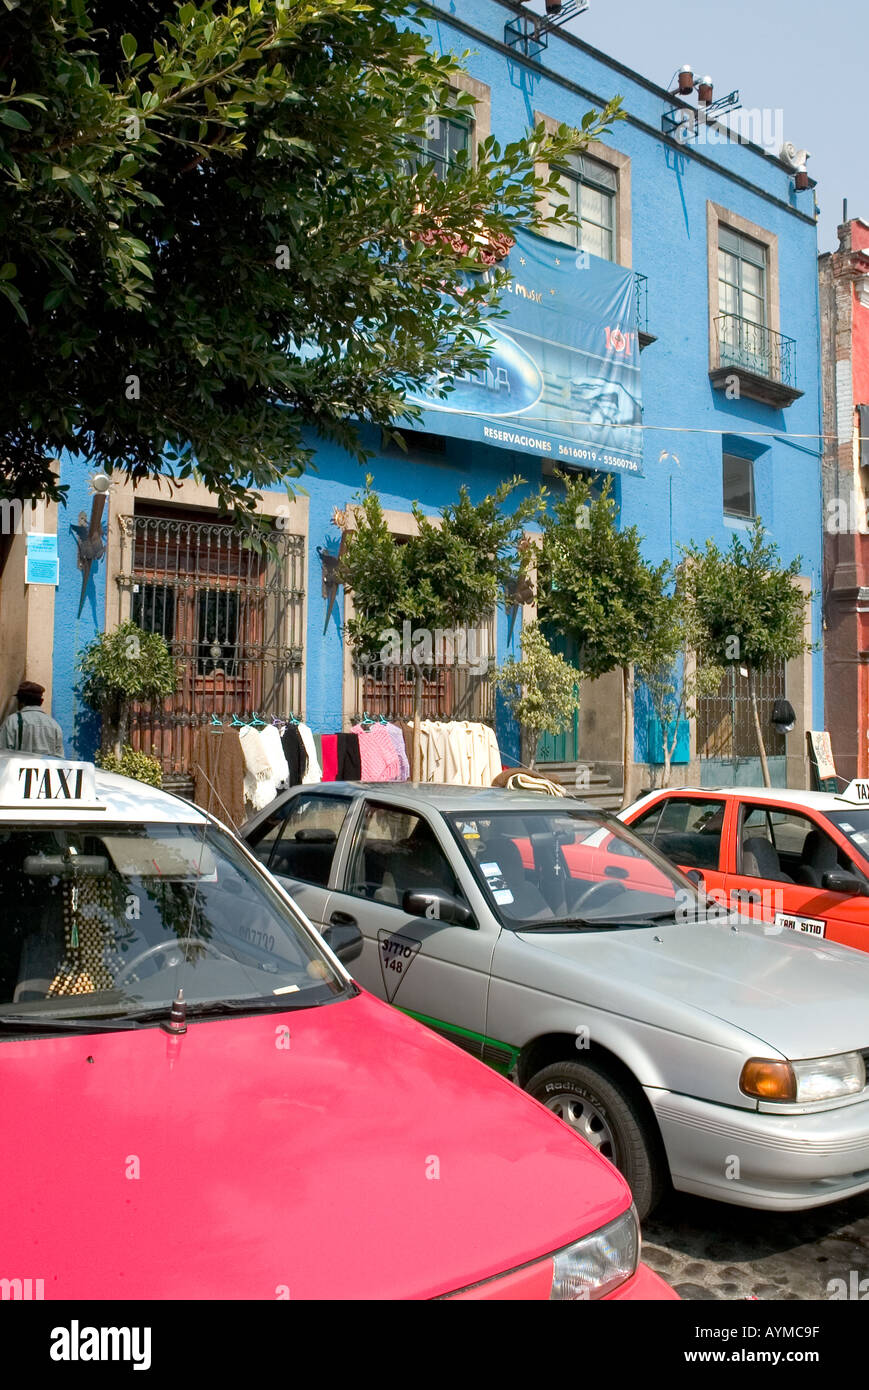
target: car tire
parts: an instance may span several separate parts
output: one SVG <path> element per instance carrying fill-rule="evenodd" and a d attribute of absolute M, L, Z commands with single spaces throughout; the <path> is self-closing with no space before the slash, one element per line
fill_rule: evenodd
<path fill-rule="evenodd" d="M 669 1176 L 661 1142 L 634 1095 L 620 1080 L 594 1065 L 565 1061 L 551 1064 L 534 1075 L 525 1087 L 532 1096 L 554 1112 L 615 1164 L 629 1183 L 639 1217 L 642 1221 L 655 1207 L 667 1191 Z"/>

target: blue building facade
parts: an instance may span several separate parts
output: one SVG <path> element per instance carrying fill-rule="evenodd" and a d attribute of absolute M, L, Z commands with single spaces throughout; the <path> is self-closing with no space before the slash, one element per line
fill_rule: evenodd
<path fill-rule="evenodd" d="M 87 641 L 128 614 L 175 639 L 190 665 L 174 717 L 189 729 L 206 717 L 219 687 L 221 708 L 302 713 L 319 732 L 341 729 L 381 688 L 358 685 L 341 638 L 347 600 L 329 579 L 349 507 L 369 472 L 398 533 L 407 526 L 412 501 L 433 513 L 466 483 L 476 500 L 516 473 L 533 489 L 564 464 L 611 477 L 623 525 L 637 525 L 650 561 L 678 560 L 679 545 L 712 537 L 724 547 L 759 514 L 786 562 L 801 555 L 801 583 L 812 592 L 810 638 L 820 637 L 821 497 L 820 461 L 821 397 L 814 196 L 775 155 L 702 124 L 687 139 L 666 131 L 666 113 L 681 106 L 677 98 L 576 39 L 553 33 L 545 51 L 532 58 L 505 41 L 505 26 L 525 9 L 506 0 L 444 0 L 428 7 L 424 25 L 437 49 L 462 54 L 477 107 L 469 144 L 491 132 L 504 144 L 541 120 L 579 126 L 585 112 L 620 94 L 628 116 L 566 173 L 582 222 L 581 238 L 544 243 L 581 299 L 590 257 L 631 272 L 634 324 L 619 326 L 638 368 L 643 429 L 629 432 L 643 459 L 636 471 L 603 450 L 570 460 L 543 452 L 516 428 L 473 439 L 453 415 L 428 413 L 422 430 L 408 432 L 407 455 L 367 433 L 374 457 L 364 468 L 332 445 L 317 445 L 317 466 L 293 505 L 278 491 L 261 503 L 287 534 L 286 568 L 275 578 L 259 568 L 241 585 L 224 583 L 220 564 L 238 562 L 209 497 L 190 485 L 170 498 L 154 486 L 112 488 L 107 515 L 106 554 L 91 570 L 80 614 L 75 524 L 93 508 L 85 460 L 61 460 L 70 503 L 58 520 L 61 581 L 53 601 L 52 704 L 72 749 L 86 755 L 94 747 L 95 724 L 76 692 L 78 654 Z M 679 745 L 686 778 L 756 778 L 757 767 L 741 744 L 739 672 Z M 621 771 L 620 683 L 617 677 L 585 688 L 577 729 L 543 751 L 551 762 L 589 761 L 617 781 Z M 789 664 L 765 694 L 787 694 L 798 715 L 795 732 L 771 748 L 776 780 L 804 784 L 804 729 L 823 727 L 822 657 L 816 653 Z M 637 789 L 658 755 L 651 709 L 638 691 L 633 738 Z M 159 747 L 168 771 L 183 775 L 186 743 L 142 725 L 140 745 Z M 500 612 L 494 622 L 498 660 L 519 647 L 523 613 Z M 507 757 L 519 758 L 518 733 L 493 705 L 490 693 L 474 696 L 494 718 Z M 237 650 L 243 645 L 272 665 L 267 679 L 245 677 Z M 448 684 L 431 696 L 430 710 L 451 714 L 457 691 Z M 185 596 L 199 585 L 199 609 Z"/>

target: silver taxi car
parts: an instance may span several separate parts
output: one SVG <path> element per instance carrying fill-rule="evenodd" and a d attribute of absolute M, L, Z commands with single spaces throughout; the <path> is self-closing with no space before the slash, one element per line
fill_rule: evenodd
<path fill-rule="evenodd" d="M 651 1210 L 667 1186 L 740 1205 L 783 1210 L 815 1207 L 869 1189 L 869 957 L 848 948 L 770 929 L 709 904 L 696 885 L 619 821 L 576 800 L 462 787 L 330 783 L 289 789 L 241 830 L 253 852 L 322 930 L 359 925 L 365 946 L 354 968 L 359 983 L 514 1079 L 613 1160 L 627 1177 L 641 1216 Z"/>

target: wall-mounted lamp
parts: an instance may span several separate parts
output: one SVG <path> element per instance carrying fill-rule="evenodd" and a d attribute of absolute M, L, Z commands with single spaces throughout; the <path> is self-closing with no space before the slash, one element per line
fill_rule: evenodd
<path fill-rule="evenodd" d="M 796 722 L 796 713 L 788 700 L 782 698 L 774 701 L 771 722 L 779 733 L 784 734 L 793 730 Z"/>
<path fill-rule="evenodd" d="M 694 86 L 694 79 L 693 68 L 689 65 L 683 65 L 678 74 L 678 88 L 680 95 L 689 95 L 693 92 Z"/>
<path fill-rule="evenodd" d="M 701 78 L 697 86 L 698 97 L 700 102 L 707 104 L 711 102 L 713 97 L 713 85 L 711 77 L 707 75 Z"/>
<path fill-rule="evenodd" d="M 340 556 L 327 551 L 322 547 L 318 545 L 317 552 L 320 559 L 322 568 L 322 596 L 328 600 L 323 632 L 326 633 L 340 586 L 338 571 L 340 560 Z"/>

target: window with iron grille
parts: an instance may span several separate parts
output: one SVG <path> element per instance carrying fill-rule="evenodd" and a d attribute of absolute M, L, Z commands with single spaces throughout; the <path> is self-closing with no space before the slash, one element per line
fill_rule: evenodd
<path fill-rule="evenodd" d="M 701 758 L 738 760 L 758 758 L 757 740 L 747 678 L 735 664 L 725 671 L 719 690 L 713 695 L 701 697 L 696 701 L 697 733 L 697 750 Z M 784 662 L 778 662 L 769 670 L 755 675 L 757 698 L 766 752 L 769 758 L 786 754 L 786 738 L 770 721 L 774 700 L 786 695 L 786 668 Z"/>
<path fill-rule="evenodd" d="M 131 520 L 117 583 L 129 596 L 129 614 L 142 629 L 163 635 L 177 664 L 176 694 L 166 700 L 133 706 L 130 724 L 132 746 L 160 758 L 165 775 L 185 776 L 189 771 L 195 729 L 212 719 L 249 718 L 254 711 L 264 718 L 302 712 L 303 689 L 305 537 L 275 531 L 271 553 L 260 555 L 244 543 L 242 534 L 234 525 L 167 510 L 137 513 Z"/>

